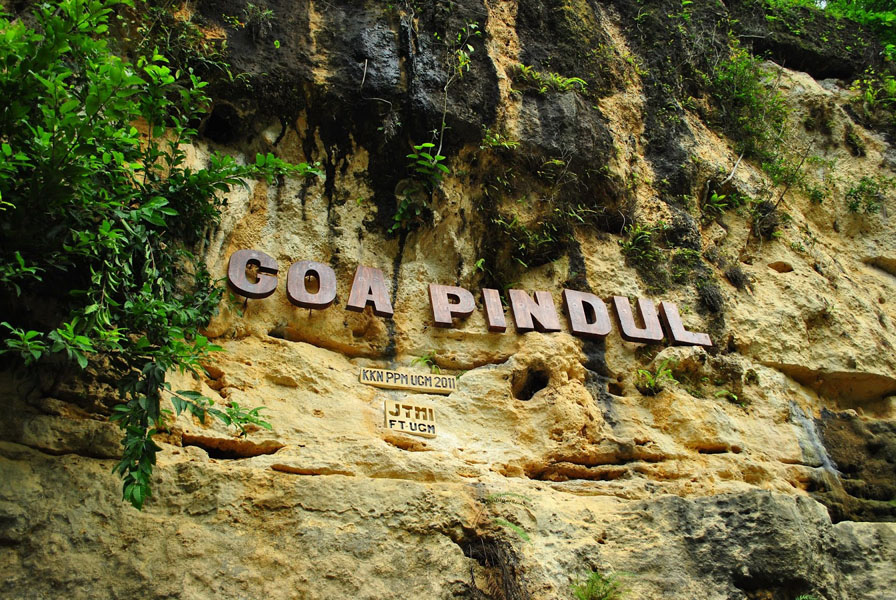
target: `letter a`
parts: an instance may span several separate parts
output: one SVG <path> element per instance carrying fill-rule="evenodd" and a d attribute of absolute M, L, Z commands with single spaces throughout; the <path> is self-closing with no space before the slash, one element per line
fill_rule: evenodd
<path fill-rule="evenodd" d="M 362 312 L 367 305 L 372 303 L 374 314 L 381 317 L 393 317 L 393 311 L 382 273 L 380 269 L 359 265 L 355 274 L 346 308 L 351 311 Z"/>

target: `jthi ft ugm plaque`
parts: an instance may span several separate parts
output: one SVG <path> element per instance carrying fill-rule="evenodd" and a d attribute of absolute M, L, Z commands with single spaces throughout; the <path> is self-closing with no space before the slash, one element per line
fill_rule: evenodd
<path fill-rule="evenodd" d="M 384 404 L 384 424 L 386 428 L 395 431 L 432 438 L 436 437 L 435 409 L 430 406 L 406 399 L 402 401 L 386 400 Z"/>

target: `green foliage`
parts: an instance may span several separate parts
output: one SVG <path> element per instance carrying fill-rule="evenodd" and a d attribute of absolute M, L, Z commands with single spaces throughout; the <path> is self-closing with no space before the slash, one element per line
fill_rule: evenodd
<path fill-rule="evenodd" d="M 450 174 L 450 169 L 441 162 L 447 158 L 435 151 L 435 144 L 429 142 L 413 146 L 415 151 L 405 156 L 409 159 L 408 168 L 412 173 L 411 185 L 406 187 L 397 207 L 389 233 L 412 230 L 422 223 L 424 215 L 428 209 L 428 202 L 432 193 L 440 184 L 444 176 Z"/>
<path fill-rule="evenodd" d="M 802 7 L 814 10 L 823 10 L 826 16 L 841 19 L 848 19 L 864 25 L 876 33 L 884 47 L 883 54 L 891 60 L 896 58 L 896 6 L 890 0 L 764 0 L 767 5 L 777 10 L 780 16 L 767 15 L 766 19 L 775 20 L 782 18 L 789 22 L 800 15 L 794 8 Z M 802 33 L 796 24 L 787 23 L 793 33 L 798 35 Z"/>
<path fill-rule="evenodd" d="M 439 373 L 442 371 L 435 361 L 435 352 L 431 351 L 423 355 L 412 360 L 411 365 L 423 365 L 430 369 L 430 373 Z"/>
<path fill-rule="evenodd" d="M 706 199 L 702 208 L 704 216 L 710 219 L 716 218 L 722 215 L 725 210 L 730 205 L 726 201 L 726 195 L 713 192 L 711 196 Z"/>
<path fill-rule="evenodd" d="M 737 396 L 738 395 L 731 391 L 726 389 L 724 389 L 715 393 L 715 398 L 724 398 L 730 402 L 736 404 L 743 407 L 747 404 Z"/>
<path fill-rule="evenodd" d="M 668 367 L 670 360 L 666 360 L 659 364 L 655 372 L 652 372 L 646 369 L 640 369 L 637 371 L 638 375 L 638 380 L 636 386 L 642 394 L 649 396 L 654 396 L 665 388 L 666 384 L 679 382 L 673 376 L 671 368 Z"/>
<path fill-rule="evenodd" d="M 523 540 L 527 542 L 531 541 L 531 539 L 527 532 L 520 526 L 505 519 L 499 517 L 493 518 L 493 523 L 498 525 L 509 529 L 513 531 Z"/>
<path fill-rule="evenodd" d="M 431 143 L 425 143 L 414 146 L 414 152 L 407 155 L 410 160 L 408 168 L 412 170 L 416 175 L 429 190 L 435 189 L 441 182 L 444 176 L 450 174 L 450 169 L 441 162 L 447 158 L 439 153 L 433 154 L 429 152 L 435 148 L 435 144 Z"/>
<path fill-rule="evenodd" d="M 624 255 L 636 265 L 648 267 L 657 263 L 663 259 L 663 253 L 657 246 L 657 239 L 660 227 L 645 225 L 636 224 L 627 226 L 624 231 L 629 239 L 619 242 Z"/>
<path fill-rule="evenodd" d="M 225 56 L 227 51 L 226 40 L 209 39 L 189 17 L 173 11 L 168 3 L 158 3 L 153 0 L 137 0 L 137 6 L 132 7 L 132 16 L 135 22 L 139 41 L 134 47 L 135 56 L 151 54 L 155 48 L 163 48 L 165 56 L 175 68 L 186 70 L 193 67 L 198 73 L 219 73 L 225 75 L 228 79 L 232 78 Z"/>
<path fill-rule="evenodd" d="M 762 239 L 769 240 L 776 238 L 779 235 L 778 228 L 781 222 L 781 218 L 778 210 L 776 204 L 766 200 L 766 201 L 753 202 L 750 207 L 751 230 L 752 234 Z"/>
<path fill-rule="evenodd" d="M 480 144 L 480 149 L 504 149 L 511 150 L 519 146 L 519 142 L 511 139 L 500 132 L 490 130 L 492 129 L 483 125 L 483 138 Z"/>
<path fill-rule="evenodd" d="M 851 89 L 859 92 L 853 103 L 858 105 L 865 117 L 874 122 L 884 124 L 892 127 L 896 126 L 896 79 L 892 74 L 879 72 L 869 67 L 861 76 L 852 83 Z"/>
<path fill-rule="evenodd" d="M 884 52 L 891 60 L 896 58 L 896 7 L 891 0 L 828 0 L 825 4 L 825 11 L 835 16 L 850 19 L 866 26 L 876 32 L 884 46 Z"/>
<path fill-rule="evenodd" d="M 817 600 L 819 599 L 815 596 L 810 594 L 802 594 L 795 599 L 798 600 Z"/>
<path fill-rule="evenodd" d="M 701 263 L 701 255 L 699 251 L 691 249 L 685 248 L 677 250 L 673 255 L 671 261 L 672 271 L 672 280 L 677 283 L 683 283 L 689 281 L 698 268 Z"/>
<path fill-rule="evenodd" d="M 511 504 L 527 508 L 531 505 L 531 499 L 525 495 L 512 492 L 505 492 L 487 495 L 483 501 L 483 506 L 494 512 L 496 506 L 502 504 Z M 531 538 L 524 528 L 502 517 L 494 516 L 491 519 L 491 523 L 510 530 L 520 537 L 523 541 L 527 542 L 531 541 Z M 482 509 L 477 517 L 477 522 L 481 515 Z"/>
<path fill-rule="evenodd" d="M 389 229 L 389 233 L 394 233 L 404 231 L 409 231 L 414 229 L 424 221 L 423 216 L 426 209 L 426 204 L 415 197 L 411 194 L 406 194 L 400 200 L 394 216 L 393 217 L 393 222 Z"/>
<path fill-rule="evenodd" d="M 265 408 L 261 406 L 248 410 L 243 409 L 237 402 L 231 401 L 223 411 L 209 408 L 208 412 L 229 426 L 234 426 L 238 428 L 242 437 L 246 436 L 248 432 L 246 425 L 256 425 L 268 430 L 272 429 L 271 424 L 261 419 L 260 411 Z"/>
<path fill-rule="evenodd" d="M 571 587 L 574 595 L 577 600 L 620 600 L 624 595 L 624 591 L 622 583 L 618 574 L 604 575 L 593 570 L 584 581 L 580 581 Z"/>
<path fill-rule="evenodd" d="M 245 26 L 253 40 L 257 42 L 264 36 L 270 33 L 275 15 L 273 10 L 268 8 L 262 7 L 250 2 L 246 6 L 243 11 Z"/>
<path fill-rule="evenodd" d="M 221 293 L 189 249 L 218 218 L 222 195 L 248 178 L 320 174 L 314 166 L 289 164 L 271 155 L 258 155 L 254 164 L 242 165 L 227 155 L 212 154 L 205 169 L 188 166 L 185 146 L 198 135 L 195 128 L 209 102 L 203 90 L 207 85 L 192 72 L 172 69 L 158 52 L 129 63 L 112 54 L 105 40 L 115 0 L 67 0 L 38 6 L 34 29 L 1 13 L 0 86 L 6 101 L 0 112 L 0 192 L 5 208 L 0 214 L 0 299 L 5 319 L 0 348 L 30 367 L 45 362 L 74 364 L 83 369 L 94 354 L 103 353 L 119 376 L 120 404 L 112 416 L 125 432 L 123 457 L 114 470 L 123 477 L 123 497 L 139 508 L 150 494 L 149 478 L 159 449 L 150 439 L 162 422 L 161 394 L 166 390 L 165 373 L 173 368 L 194 371 L 218 348 L 198 333 L 216 309 Z M 259 414 L 233 409 L 211 413 L 234 425 L 257 422 Z M 208 407 L 190 399 L 194 410 L 203 414 Z M 42 310 L 33 308 L 40 297 Z"/>
<path fill-rule="evenodd" d="M 40 360 L 42 356 L 49 351 L 47 344 L 41 340 L 41 332 L 32 330 L 26 331 L 22 329 L 15 328 L 6 322 L 2 322 L 0 325 L 8 330 L 9 334 L 5 340 L 6 349 L 0 350 L 0 354 L 7 353 L 17 353 L 25 365 L 29 366 Z"/>
<path fill-rule="evenodd" d="M 235 29 L 246 29 L 255 43 L 271 32 L 275 15 L 274 11 L 268 8 L 263 7 L 250 2 L 244 8 L 242 12 L 242 18 L 234 15 L 222 15 L 222 17 L 229 26 Z M 279 42 L 277 42 L 275 47 L 279 47 Z"/>
<path fill-rule="evenodd" d="M 529 227 L 519 221 L 516 215 L 509 219 L 500 216 L 493 218 L 493 223 L 498 226 L 501 234 L 509 238 L 512 244 L 511 253 L 512 258 L 524 268 L 528 268 L 532 264 L 542 264 L 551 257 L 562 236 L 557 222 L 551 219 L 540 222 L 537 227 Z"/>
<path fill-rule="evenodd" d="M 887 180 L 882 177 L 876 178 L 868 176 L 863 176 L 860 181 L 849 189 L 846 194 L 847 207 L 850 212 L 856 213 L 863 212 L 866 214 L 871 214 L 879 212 L 885 199 L 884 190 Z"/>
<path fill-rule="evenodd" d="M 472 55 L 475 51 L 473 46 L 469 43 L 472 37 L 480 37 L 481 33 L 478 22 L 468 21 L 456 34 L 452 43 L 454 62 L 454 72 L 459 77 L 463 77 L 465 73 L 469 71 L 472 63 Z"/>
<path fill-rule="evenodd" d="M 584 92 L 587 88 L 587 83 L 582 79 L 578 77 L 567 78 L 555 72 L 544 73 L 536 70 L 531 66 L 520 64 L 517 68 L 517 74 L 516 78 L 527 88 L 536 90 L 540 94 L 545 94 L 549 91 L 559 92 L 574 91 Z"/>
<path fill-rule="evenodd" d="M 0 283 L 3 287 L 13 289 L 17 297 L 21 296 L 21 289 L 17 282 L 20 280 L 25 281 L 32 280 L 37 281 L 41 281 L 42 279 L 39 273 L 44 270 L 39 267 L 26 265 L 24 260 L 19 251 L 14 251 L 13 256 L 14 261 L 0 263 Z M 3 144 L 4 151 L 8 144 Z M 8 203 L 10 208 L 14 206 L 10 203 Z"/>
<path fill-rule="evenodd" d="M 729 58 L 719 61 L 711 77 L 711 91 L 717 102 L 718 116 L 723 125 L 739 144 L 740 149 L 746 156 L 766 159 L 772 156 L 781 136 L 788 112 L 784 99 L 774 84 L 778 75 L 765 69 L 758 58 L 754 57 L 746 50 L 735 44 Z"/>

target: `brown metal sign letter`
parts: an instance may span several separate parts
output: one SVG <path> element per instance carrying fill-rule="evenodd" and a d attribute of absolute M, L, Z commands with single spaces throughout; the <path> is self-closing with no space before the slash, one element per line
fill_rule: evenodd
<path fill-rule="evenodd" d="M 334 302 L 337 291 L 337 282 L 335 273 L 332 268 L 319 262 L 307 261 L 300 261 L 295 263 L 289 268 L 287 276 L 287 297 L 292 304 L 300 307 L 312 309 L 325 309 Z M 305 285 L 307 276 L 314 276 L 319 283 L 318 292 L 310 293 Z"/>
<path fill-rule="evenodd" d="M 453 327 L 453 317 L 467 318 L 475 309 L 475 301 L 472 294 L 466 289 L 460 287 L 429 284 L 429 292 L 435 324 L 441 327 Z M 450 302 L 453 298 L 457 302 Z"/>
<path fill-rule="evenodd" d="M 561 329 L 551 293 L 544 291 L 536 291 L 534 301 L 528 293 L 522 290 L 510 289 L 509 293 L 511 306 L 518 331 L 527 332 L 537 329 L 542 332 L 557 332 Z"/>
<path fill-rule="evenodd" d="M 275 259 L 260 251 L 244 249 L 234 252 L 230 257 L 227 274 L 229 284 L 237 294 L 253 299 L 261 299 L 272 295 L 276 289 L 278 284 L 277 276 L 278 270 L 278 265 Z M 247 278 L 246 269 L 251 265 L 256 266 L 258 282 L 253 283 Z"/>
<path fill-rule="evenodd" d="M 359 265 L 355 274 L 346 308 L 351 311 L 362 312 L 369 303 L 373 303 L 373 311 L 375 315 L 382 317 L 391 317 L 394 313 L 384 281 L 383 274 L 380 269 Z"/>
<path fill-rule="evenodd" d="M 659 305 L 659 310 L 668 335 L 674 344 L 679 345 L 691 345 L 711 347 L 712 343 L 709 335 L 705 333 L 687 331 L 682 322 L 678 308 L 675 303 L 662 301 Z"/>
<path fill-rule="evenodd" d="M 663 333 L 655 305 L 651 300 L 644 298 L 638 298 L 638 307 L 645 325 L 642 329 L 636 325 L 631 305 L 627 297 L 614 296 L 613 301 L 620 328 L 620 334 L 623 339 L 630 342 L 647 343 L 660 342 L 663 338 Z"/>
<path fill-rule="evenodd" d="M 489 332 L 506 332 L 506 318 L 498 290 L 483 287 L 482 291 Z"/>
<path fill-rule="evenodd" d="M 593 294 L 567 289 L 563 289 L 563 297 L 572 333 L 578 336 L 590 338 L 603 338 L 611 332 L 611 324 L 606 304 L 599 298 Z M 589 323 L 589 313 L 593 315 L 594 321 Z M 586 312 L 586 304 L 591 310 Z"/>

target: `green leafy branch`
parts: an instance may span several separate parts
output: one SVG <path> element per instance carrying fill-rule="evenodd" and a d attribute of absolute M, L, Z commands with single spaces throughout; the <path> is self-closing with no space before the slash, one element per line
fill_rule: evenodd
<path fill-rule="evenodd" d="M 199 135 L 195 128 L 210 104 L 205 83 L 190 69 L 178 69 L 156 50 L 129 62 L 112 53 L 106 40 L 112 8 L 133 4 L 111 0 L 66 0 L 36 6 L 34 20 L 14 20 L 0 12 L 4 43 L 0 45 L 0 87 L 7 101 L 0 112 L 0 304 L 5 308 L 0 333 L 0 353 L 34 369 L 52 357 L 82 369 L 100 352 L 119 375 L 120 403 L 112 416 L 124 431 L 122 460 L 114 468 L 123 478 L 123 497 L 139 508 L 150 494 L 150 477 L 159 447 L 151 440 L 160 426 L 162 392 L 166 390 L 165 373 L 173 369 L 199 371 L 201 360 L 219 349 L 199 333 L 217 309 L 222 293 L 191 249 L 202 241 L 206 231 L 219 220 L 225 194 L 250 179 L 322 176 L 318 164 L 291 164 L 267 152 L 246 166 L 221 153 L 212 154 L 204 167 L 191 164 L 185 148 Z M 247 411 L 233 404 L 224 409 L 205 407 L 212 414 L 246 433 L 245 424 L 263 425 L 257 409 Z"/>

